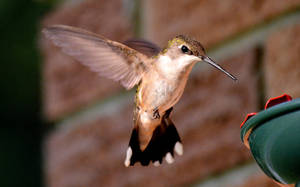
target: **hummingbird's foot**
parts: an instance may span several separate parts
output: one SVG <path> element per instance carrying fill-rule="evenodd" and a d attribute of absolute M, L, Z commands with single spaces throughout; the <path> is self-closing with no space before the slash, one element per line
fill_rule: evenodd
<path fill-rule="evenodd" d="M 153 118 L 155 119 L 159 119 L 160 117 L 160 116 L 159 112 L 157 108 L 156 107 L 153 111 Z"/>

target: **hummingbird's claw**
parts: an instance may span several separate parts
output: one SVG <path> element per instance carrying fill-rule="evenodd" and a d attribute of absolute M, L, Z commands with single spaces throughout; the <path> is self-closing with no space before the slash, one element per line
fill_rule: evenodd
<path fill-rule="evenodd" d="M 153 111 L 153 118 L 155 119 L 159 119 L 160 117 L 160 116 L 159 112 L 157 108 L 156 107 Z"/>

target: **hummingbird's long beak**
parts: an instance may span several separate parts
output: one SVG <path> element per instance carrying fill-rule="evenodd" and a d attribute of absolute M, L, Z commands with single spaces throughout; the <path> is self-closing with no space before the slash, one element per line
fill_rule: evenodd
<path fill-rule="evenodd" d="M 216 63 L 210 58 L 206 56 L 201 56 L 200 59 L 201 57 L 202 61 L 204 61 L 218 69 L 223 72 L 228 76 L 235 81 L 238 80 L 237 78 L 228 72 L 226 70 Z"/>

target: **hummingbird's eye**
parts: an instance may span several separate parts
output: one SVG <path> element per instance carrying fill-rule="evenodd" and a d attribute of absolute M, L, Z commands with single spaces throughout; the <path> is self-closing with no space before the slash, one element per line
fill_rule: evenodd
<path fill-rule="evenodd" d="M 189 48 L 184 45 L 182 45 L 181 49 L 183 53 L 187 53 L 191 50 L 187 49 Z"/>

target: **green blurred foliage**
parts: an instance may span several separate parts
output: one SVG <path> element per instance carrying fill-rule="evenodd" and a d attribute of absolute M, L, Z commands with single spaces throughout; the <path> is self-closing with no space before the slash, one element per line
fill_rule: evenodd
<path fill-rule="evenodd" d="M 39 27 L 40 20 L 53 5 L 52 1 L 9 0 L 8 0 L 0 0 L 0 49 L 1 53 L 0 84 L 1 105 L 0 110 L 2 127 L 0 133 L 0 186 L 43 186 L 42 177 L 43 179 L 42 160 L 42 147 L 43 124 L 41 118 L 40 96 L 41 90 L 41 76 L 40 71 L 41 63 L 41 59 L 38 52 L 38 44 Z"/>

